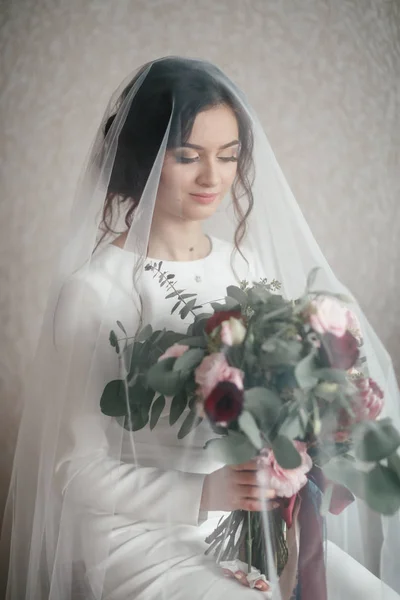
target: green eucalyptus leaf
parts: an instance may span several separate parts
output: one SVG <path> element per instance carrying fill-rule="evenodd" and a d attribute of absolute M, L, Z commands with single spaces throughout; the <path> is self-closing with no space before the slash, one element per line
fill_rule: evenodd
<path fill-rule="evenodd" d="M 156 346 L 160 341 L 162 339 L 166 332 L 166 331 L 165 327 L 163 330 L 155 330 L 150 338 L 152 345 Z"/>
<path fill-rule="evenodd" d="M 345 370 L 330 368 L 322 368 L 314 370 L 313 375 L 317 378 L 324 381 L 332 383 L 344 384 L 348 382 L 347 372 Z"/>
<path fill-rule="evenodd" d="M 177 358 L 167 358 L 152 366 L 147 373 L 147 381 L 149 386 L 154 390 L 166 396 L 174 396 L 182 386 L 183 380 L 180 373 L 173 371 L 173 367 Z"/>
<path fill-rule="evenodd" d="M 206 348 L 207 346 L 207 342 L 204 336 L 192 336 L 181 340 L 183 341 L 181 342 L 190 347 L 193 346 L 199 348 Z"/>
<path fill-rule="evenodd" d="M 227 309 L 226 305 L 216 302 L 211 302 L 211 307 L 213 308 L 214 312 L 217 312 L 226 311 Z"/>
<path fill-rule="evenodd" d="M 272 427 L 276 422 L 280 414 L 282 407 L 282 403 L 280 398 L 274 391 L 261 387 L 255 387 L 244 391 L 244 408 L 252 414 L 259 424 L 262 429 L 266 427 Z"/>
<path fill-rule="evenodd" d="M 244 306 L 248 304 L 248 298 L 246 293 L 240 288 L 236 286 L 228 286 L 227 289 L 227 296 L 228 296 L 234 299 L 240 306 Z"/>
<path fill-rule="evenodd" d="M 252 414 L 247 411 L 243 411 L 239 417 L 238 422 L 239 426 L 242 431 L 248 438 L 255 448 L 259 450 L 263 447 L 263 440 L 262 440 L 259 428 Z"/>
<path fill-rule="evenodd" d="M 253 445 L 244 434 L 230 430 L 227 435 L 220 438 L 215 438 L 208 441 L 205 446 L 205 450 L 212 460 L 213 460 L 227 464 L 241 464 L 246 462 L 257 456 L 257 451 Z"/>
<path fill-rule="evenodd" d="M 197 315 L 196 314 L 195 321 L 197 324 L 200 320 L 201 321 L 205 323 L 212 315 L 212 313 L 201 313 Z"/>
<path fill-rule="evenodd" d="M 127 401 L 125 384 L 124 380 L 112 380 L 105 387 L 100 400 L 100 406 L 102 414 L 115 417 L 127 415 Z"/>
<path fill-rule="evenodd" d="M 380 514 L 389 515 L 395 514 L 400 509 L 400 481 L 390 469 L 384 466 L 377 464 L 374 468 L 367 472 L 361 471 L 351 462 L 343 457 L 339 457 L 326 464 L 323 468 L 324 473 L 327 478 L 343 485 L 349 489 L 354 495 L 365 500 L 369 507 Z"/>
<path fill-rule="evenodd" d="M 388 457 L 394 453 L 400 445 L 400 434 L 389 419 L 383 419 L 379 421 L 368 421 L 360 423 L 354 431 L 355 447 L 355 455 L 361 460 L 368 462 L 376 462 Z"/>
<path fill-rule="evenodd" d="M 281 319 L 288 316 L 292 311 L 291 307 L 284 305 L 277 308 L 270 307 L 268 311 L 263 314 L 262 318 L 263 324 L 276 320 L 278 317 Z"/>
<path fill-rule="evenodd" d="M 141 410 L 139 406 L 134 406 L 131 410 L 129 415 L 124 418 L 123 426 L 130 431 L 137 431 L 143 429 L 147 424 L 149 419 L 148 414 Z"/>
<path fill-rule="evenodd" d="M 188 414 L 183 422 L 181 427 L 177 435 L 178 439 L 182 439 L 198 426 L 202 420 L 202 418 L 198 416 L 195 410 L 191 410 Z"/>
<path fill-rule="evenodd" d="M 172 399 L 169 417 L 169 422 L 170 426 L 174 425 L 183 413 L 187 406 L 187 394 L 185 388 L 176 394 Z"/>
<path fill-rule="evenodd" d="M 279 430 L 285 436 L 292 440 L 298 437 L 301 438 L 304 434 L 304 429 L 302 423 L 297 414 L 293 414 L 286 417 Z"/>
<path fill-rule="evenodd" d="M 366 485 L 365 484 L 365 473 L 361 472 L 354 464 L 353 462 L 342 456 L 335 457 L 323 466 L 323 471 L 327 479 L 345 486 L 347 488 L 356 496 L 360 498 L 365 498 Z"/>
<path fill-rule="evenodd" d="M 309 293 L 316 280 L 317 275 L 320 270 L 320 267 L 314 267 L 310 272 L 307 278 L 306 289 L 306 293 Z"/>
<path fill-rule="evenodd" d="M 157 398 L 156 398 L 152 405 L 151 409 L 150 424 L 150 428 L 152 431 L 156 425 L 158 421 L 161 414 L 165 407 L 165 396 L 161 395 Z"/>
<path fill-rule="evenodd" d="M 116 334 L 114 330 L 111 330 L 109 336 L 109 341 L 112 347 L 116 347 L 115 346 L 117 342 L 117 338 L 118 339 Z"/>
<path fill-rule="evenodd" d="M 274 338 L 266 341 L 261 345 L 264 352 L 261 359 L 264 366 L 269 367 L 288 364 L 293 365 L 297 363 L 302 349 L 302 344 L 295 340 L 290 340 L 288 341 Z"/>
<path fill-rule="evenodd" d="M 204 356 L 205 352 L 203 349 L 198 348 L 194 348 L 186 351 L 183 355 L 178 358 L 174 364 L 173 369 L 175 371 L 191 371 L 200 364 Z"/>
<path fill-rule="evenodd" d="M 180 301 L 179 299 L 173 307 L 171 311 L 171 315 L 175 312 L 181 303 L 181 299 Z"/>
<path fill-rule="evenodd" d="M 116 351 L 119 355 L 120 349 L 120 348 L 118 340 L 116 333 L 112 330 L 111 329 L 109 336 L 109 341 L 111 346 L 115 348 Z"/>
<path fill-rule="evenodd" d="M 184 343 L 184 335 L 177 333 L 173 331 L 165 331 L 162 337 L 157 344 L 160 351 L 165 352 L 169 348 L 176 343 Z"/>
<path fill-rule="evenodd" d="M 139 333 L 136 337 L 136 341 L 139 342 L 143 342 L 152 335 L 153 331 L 151 324 L 147 324 Z"/>
<path fill-rule="evenodd" d="M 324 296 L 334 298 L 345 304 L 350 304 L 354 302 L 353 298 L 347 295 L 340 293 L 336 293 L 325 290 L 313 290 L 312 293 L 316 296 Z"/>
<path fill-rule="evenodd" d="M 228 310 L 238 310 L 238 312 L 241 308 L 240 301 L 239 303 L 236 299 L 229 296 L 226 296 L 225 299 L 225 309 Z"/>
<path fill-rule="evenodd" d="M 308 421 L 308 416 L 305 410 L 300 408 L 295 412 L 290 413 L 283 422 L 279 429 L 280 433 L 288 438 L 292 440 L 296 438 L 303 438 L 306 432 Z"/>
<path fill-rule="evenodd" d="M 315 364 L 316 350 L 314 349 L 304 358 L 296 365 L 295 370 L 295 376 L 297 381 L 299 385 L 302 389 L 307 389 L 312 387 L 316 384 L 318 380 L 315 374 Z"/>
<path fill-rule="evenodd" d="M 301 458 L 299 453 L 290 439 L 283 435 L 279 433 L 274 439 L 271 445 L 276 459 L 280 466 L 285 469 L 295 469 L 301 465 Z"/>
<path fill-rule="evenodd" d="M 398 478 L 400 482 L 400 458 L 399 454 L 396 452 L 389 456 L 387 460 L 388 464 L 388 467 Z"/>
<path fill-rule="evenodd" d="M 196 303 L 196 299 L 192 299 L 182 308 L 180 312 L 180 316 L 182 320 L 186 318 L 191 310 L 192 310 Z"/>
<path fill-rule="evenodd" d="M 170 293 L 166 296 L 165 295 L 165 299 L 169 299 L 174 297 L 178 295 L 178 291 L 174 291 Z"/>
<path fill-rule="evenodd" d="M 261 303 L 263 304 L 267 302 L 271 298 L 272 294 L 263 284 L 256 283 L 247 292 L 250 303 L 252 306 L 257 305 Z"/>
<path fill-rule="evenodd" d="M 135 406 L 147 416 L 149 412 L 151 404 L 155 395 L 154 390 L 146 386 L 143 381 L 143 377 L 142 377 L 136 381 L 134 385 L 130 386 L 128 391 L 129 395 L 129 405 L 131 408 Z"/>
<path fill-rule="evenodd" d="M 123 325 L 120 321 L 117 320 L 117 324 L 120 329 L 124 332 L 126 336 L 128 335 Z"/>
<path fill-rule="evenodd" d="M 210 316 L 211 315 L 204 315 L 204 312 L 203 315 L 200 319 L 196 317 L 194 321 L 191 326 L 192 328 L 190 332 L 191 335 L 198 336 L 203 336 L 204 338 L 205 332 L 205 328 L 207 321 Z"/>
<path fill-rule="evenodd" d="M 400 481 L 390 469 L 381 465 L 376 465 L 366 476 L 366 501 L 371 508 L 377 512 L 386 515 L 393 515 L 400 509 Z"/>

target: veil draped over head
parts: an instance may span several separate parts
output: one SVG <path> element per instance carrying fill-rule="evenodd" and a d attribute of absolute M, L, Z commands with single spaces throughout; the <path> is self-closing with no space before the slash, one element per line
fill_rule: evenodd
<path fill-rule="evenodd" d="M 202 422 L 185 436 L 180 435 L 186 412 L 170 425 L 171 399 L 167 396 L 156 405 L 157 396 L 140 380 L 131 388 L 132 364 L 139 365 L 144 356 L 133 347 L 128 363 L 122 352 L 126 337 L 139 343 L 148 324 L 154 330 L 186 331 L 197 308 L 192 304 L 186 314 L 171 313 L 177 297 L 184 292 L 197 294 L 202 313 L 207 303 L 224 298 L 226 286 L 263 279 L 280 281 L 283 297 L 296 298 L 303 295 L 310 270 L 320 266 L 314 285 L 318 289 L 350 296 L 348 290 L 337 280 L 315 240 L 287 184 L 257 117 L 243 93 L 216 67 L 208 62 L 171 57 L 150 62 L 122 84 L 109 103 L 80 181 L 57 270 L 54 275 L 37 352 L 25 384 L 24 405 L 6 514 L 12 529 L 7 598 L 11 600 L 128 599 L 235 598 L 249 600 L 260 593 L 224 577 L 212 553 L 205 555 L 207 535 L 216 528 L 221 515 L 199 510 L 204 477 L 223 465 L 208 457 L 204 445 L 215 434 Z M 169 153 L 187 144 L 196 114 L 221 104 L 230 107 L 237 120 L 240 144 L 235 182 L 218 207 L 203 223 L 203 231 L 210 239 L 210 255 L 190 261 L 167 261 L 147 255 L 155 210 L 163 183 L 163 166 Z M 400 593 L 400 578 L 396 562 L 400 545 L 399 516 L 379 516 L 358 499 L 339 515 L 328 515 L 324 521 L 333 571 L 327 570 L 329 600 L 346 597 L 341 587 L 353 572 L 363 595 L 363 566 L 375 571 L 373 598 L 396 598 L 390 587 Z M 379 384 L 385 395 L 384 413 L 400 426 L 399 394 L 390 357 L 355 300 L 350 307 L 361 323 L 364 356 L 370 377 Z M 116 380 L 129 397 L 128 416 L 120 406 L 108 413 L 100 403 L 106 384 Z M 290 600 L 278 583 L 271 550 L 267 551 L 274 597 Z M 178 192 L 173 199 L 175 213 L 187 220 L 185 204 Z M 266 546 L 270 535 L 268 511 L 264 520 Z M 110 243 L 126 230 L 123 246 Z M 348 553 L 349 564 L 334 557 L 341 551 Z M 310 562 L 300 544 L 298 561 Z M 148 354 L 158 342 L 154 336 L 145 348 Z M 125 426 L 131 417 L 137 426 Z"/>

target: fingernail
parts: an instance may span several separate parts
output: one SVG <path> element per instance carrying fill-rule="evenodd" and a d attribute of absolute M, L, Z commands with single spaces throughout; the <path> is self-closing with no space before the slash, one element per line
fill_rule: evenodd
<path fill-rule="evenodd" d="M 264 586 L 263 585 L 261 582 L 259 582 L 255 584 L 255 586 L 256 588 L 261 590 L 261 588 L 262 590 Z"/>
<path fill-rule="evenodd" d="M 243 575 L 239 573 L 235 573 L 235 575 L 234 575 L 236 579 L 241 580 L 243 576 L 241 576 Z"/>

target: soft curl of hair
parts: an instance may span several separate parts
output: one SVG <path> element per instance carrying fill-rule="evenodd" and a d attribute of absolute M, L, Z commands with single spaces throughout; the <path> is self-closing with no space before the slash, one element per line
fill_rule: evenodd
<path fill-rule="evenodd" d="M 201 112 L 220 105 L 226 105 L 232 109 L 238 122 L 240 149 L 236 175 L 231 192 L 237 221 L 235 244 L 237 250 L 246 232 L 246 223 L 254 203 L 251 187 L 254 168 L 252 157 L 253 149 L 253 134 L 249 117 L 234 94 L 223 81 L 225 77 L 218 68 L 206 62 L 172 57 L 168 57 L 143 66 L 123 91 L 118 102 L 120 107 L 144 72 L 149 70 L 133 97 L 117 141 L 117 148 L 102 214 L 101 226 L 103 237 L 109 233 L 117 233 L 112 227 L 115 208 L 125 212 L 125 225 L 129 229 L 170 120 L 171 124 L 167 149 L 178 147 L 187 141 L 190 136 L 196 116 Z M 114 114 L 108 118 L 104 128 L 106 138 L 113 133 Z M 246 205 L 241 205 L 244 197 Z"/>

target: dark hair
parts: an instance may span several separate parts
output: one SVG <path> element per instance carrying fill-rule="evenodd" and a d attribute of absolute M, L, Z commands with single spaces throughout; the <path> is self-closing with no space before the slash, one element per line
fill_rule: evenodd
<path fill-rule="evenodd" d="M 149 69 L 132 101 L 118 139 L 115 159 L 104 204 L 101 225 L 104 232 L 103 238 L 108 233 L 117 233 L 112 229 L 113 211 L 116 204 L 120 212 L 122 205 L 126 205 L 125 224 L 129 228 L 165 133 L 172 113 L 170 132 L 166 147 L 171 148 L 176 147 L 188 140 L 197 114 L 214 106 L 227 105 L 232 109 L 237 119 L 239 132 L 240 148 L 236 177 L 232 189 L 232 194 L 238 225 L 235 234 L 235 245 L 237 249 L 246 232 L 246 222 L 254 203 L 251 188 L 253 168 L 252 152 L 253 148 L 253 135 L 249 117 L 235 96 L 222 81 L 223 75 L 218 68 L 208 63 L 181 58 L 169 57 L 144 65 L 124 90 L 118 102 L 120 106 L 140 77 Z M 112 133 L 112 124 L 116 115 L 112 115 L 105 125 L 104 134 Z M 242 197 L 247 197 L 247 207 L 242 207 L 240 201 Z"/>

